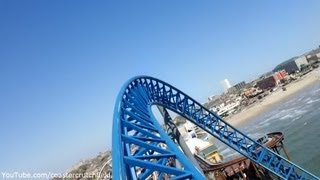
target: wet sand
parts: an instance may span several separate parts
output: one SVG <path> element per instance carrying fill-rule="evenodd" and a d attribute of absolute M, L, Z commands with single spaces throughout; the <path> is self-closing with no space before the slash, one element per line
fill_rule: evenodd
<path fill-rule="evenodd" d="M 243 123 L 248 121 L 253 118 L 258 116 L 272 107 L 277 104 L 285 101 L 289 98 L 295 94 L 312 85 L 315 83 L 320 83 L 320 69 L 318 68 L 307 74 L 296 81 L 291 83 L 286 86 L 286 91 L 284 91 L 280 88 L 279 88 L 274 92 L 265 97 L 262 101 L 256 103 L 246 108 L 240 112 L 229 117 L 225 119 L 227 122 L 235 126 L 236 126 Z"/>

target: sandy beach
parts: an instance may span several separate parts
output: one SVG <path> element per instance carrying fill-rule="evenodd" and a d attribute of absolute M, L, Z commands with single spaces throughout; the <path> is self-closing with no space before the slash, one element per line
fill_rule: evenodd
<path fill-rule="evenodd" d="M 258 102 L 251 106 L 246 108 L 240 112 L 231 116 L 227 118 L 226 119 L 227 122 L 235 126 L 236 126 L 250 120 L 251 119 L 270 109 L 272 107 L 278 103 L 284 102 L 285 101 L 289 98 L 295 94 L 312 85 L 315 83 L 320 83 L 320 69 L 318 68 L 309 73 L 302 77 L 298 80 L 287 85 L 286 87 L 286 91 L 284 91 L 280 88 L 279 88 L 274 92 L 264 98 L 262 101 Z"/>

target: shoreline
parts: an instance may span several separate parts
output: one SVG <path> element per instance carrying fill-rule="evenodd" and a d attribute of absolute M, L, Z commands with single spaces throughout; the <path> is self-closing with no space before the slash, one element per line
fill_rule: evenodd
<path fill-rule="evenodd" d="M 292 96 L 298 93 L 316 83 L 320 83 L 320 69 L 318 68 L 305 75 L 296 81 L 286 85 L 286 91 L 283 91 L 280 87 L 274 92 L 265 97 L 264 99 L 246 108 L 240 112 L 233 115 L 225 119 L 227 122 L 233 126 L 237 126 L 244 123 L 248 122 L 254 118 L 258 116 L 267 111 L 276 105 L 285 101 Z"/>

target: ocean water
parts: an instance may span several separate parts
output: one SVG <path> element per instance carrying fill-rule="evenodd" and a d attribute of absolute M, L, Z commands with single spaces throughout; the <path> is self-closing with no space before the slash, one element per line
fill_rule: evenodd
<path fill-rule="evenodd" d="M 316 82 L 315 84 L 294 95 L 290 98 L 278 104 L 266 112 L 252 119 L 238 127 L 241 131 L 247 134 L 251 137 L 255 139 L 267 133 L 280 131 L 284 133 L 284 143 L 287 150 L 292 161 L 296 164 L 309 171 L 319 177 L 320 177 L 320 82 Z"/>

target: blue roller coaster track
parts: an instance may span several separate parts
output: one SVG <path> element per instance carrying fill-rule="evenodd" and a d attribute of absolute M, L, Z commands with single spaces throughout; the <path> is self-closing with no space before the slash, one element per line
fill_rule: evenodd
<path fill-rule="evenodd" d="M 209 133 L 231 148 L 250 159 L 252 161 L 268 170 L 282 179 L 320 179 L 310 173 L 252 139 L 226 122 L 214 112 L 212 112 L 190 97 L 181 91 L 165 82 L 155 78 L 146 76 L 138 76 L 127 81 L 122 88 L 118 95 L 114 111 L 112 145 L 112 173 L 113 179 L 146 179 L 152 177 L 156 177 L 160 179 L 168 178 L 173 179 L 205 179 L 205 177 L 200 169 L 193 165 L 189 159 L 172 140 L 162 128 L 152 112 L 152 105 L 163 107 L 179 114 Z"/>

